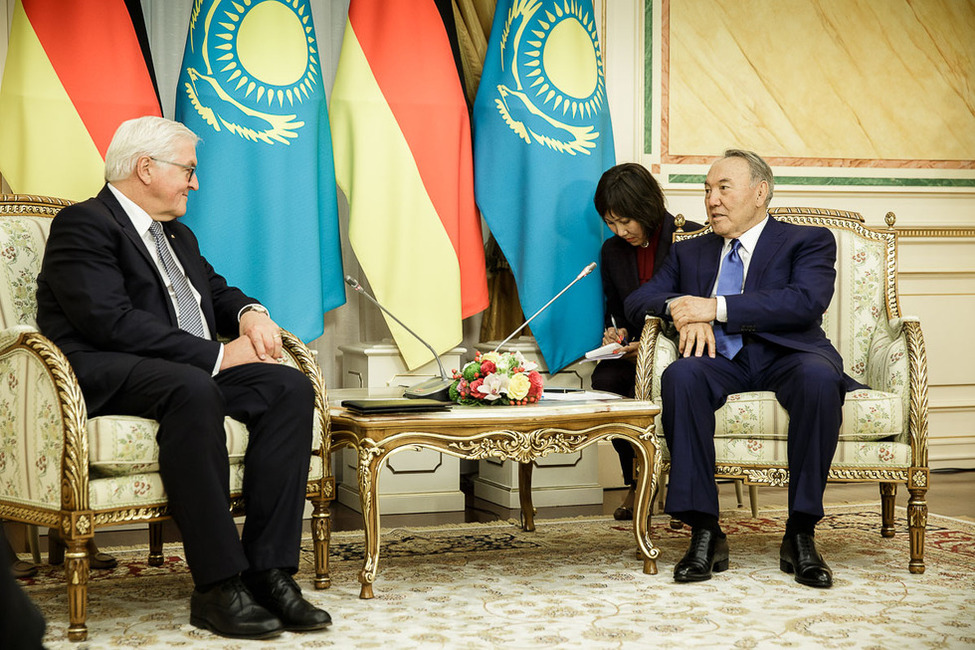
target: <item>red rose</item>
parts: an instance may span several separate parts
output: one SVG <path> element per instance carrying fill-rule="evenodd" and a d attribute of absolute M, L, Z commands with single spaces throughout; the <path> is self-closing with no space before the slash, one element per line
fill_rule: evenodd
<path fill-rule="evenodd" d="M 495 363 L 489 360 L 484 360 L 486 361 L 481 362 L 481 375 L 486 376 L 497 371 L 497 367 Z"/>
<path fill-rule="evenodd" d="M 529 372 L 528 378 L 531 386 L 528 395 L 537 397 L 543 392 L 543 379 L 539 372 L 535 371 Z"/>
<path fill-rule="evenodd" d="M 478 389 L 483 383 L 483 378 L 479 378 L 474 381 L 470 383 L 469 388 L 470 397 L 480 399 L 484 399 L 484 393 L 481 393 Z"/>

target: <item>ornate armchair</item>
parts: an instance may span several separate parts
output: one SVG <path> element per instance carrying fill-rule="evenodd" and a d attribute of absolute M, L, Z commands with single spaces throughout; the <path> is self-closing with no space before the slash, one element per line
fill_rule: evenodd
<path fill-rule="evenodd" d="M 166 496 L 159 476 L 155 421 L 131 417 L 87 417 L 85 403 L 71 367 L 59 349 L 36 329 L 36 282 L 52 217 L 69 202 L 54 198 L 4 194 L 0 198 L 0 333 L 0 518 L 60 529 L 67 546 L 65 569 L 69 614 L 68 638 L 76 641 L 87 638 L 86 618 L 89 565 L 86 543 L 97 528 L 132 522 L 148 522 L 149 565 L 163 564 L 161 522 L 169 516 Z M 312 526 L 316 572 L 315 585 L 320 588 L 328 585 L 326 546 L 330 523 L 327 507 L 334 490 L 334 480 L 322 459 L 327 456 L 328 414 L 323 379 L 314 357 L 299 339 L 283 330 L 286 362 L 304 372 L 316 387 L 316 432 L 314 436 L 307 496 L 312 506 Z M 244 425 L 228 417 L 225 424 L 230 455 L 232 510 L 243 515 L 241 490 L 247 431 Z"/>
<path fill-rule="evenodd" d="M 823 329 L 843 357 L 846 373 L 872 389 L 848 393 L 843 412 L 843 423 L 829 476 L 830 482 L 879 482 L 882 508 L 881 535 L 888 538 L 894 535 L 894 506 L 897 483 L 906 484 L 909 494 L 910 572 L 922 574 L 927 507 L 925 499 L 929 476 L 927 454 L 927 374 L 924 343 L 918 318 L 900 316 L 896 279 L 896 237 L 893 213 L 886 215 L 887 229 L 868 229 L 859 213 L 803 208 L 776 208 L 769 211 L 773 218 L 802 225 L 830 228 L 838 244 L 835 294 L 823 318 Z M 732 394 L 716 414 L 716 477 L 743 479 L 746 485 L 786 486 L 789 478 L 786 456 L 788 415 L 770 391 Z M 660 377 L 665 368 L 678 357 L 675 339 L 668 335 L 673 326 L 653 317 L 646 318 L 638 359 L 636 397 L 660 403 Z M 684 234 L 680 215 L 674 241 L 705 235 L 710 228 Z M 656 429 L 661 448 L 666 450 L 659 415 Z M 669 470 L 669 457 L 664 453 L 664 471 Z"/>

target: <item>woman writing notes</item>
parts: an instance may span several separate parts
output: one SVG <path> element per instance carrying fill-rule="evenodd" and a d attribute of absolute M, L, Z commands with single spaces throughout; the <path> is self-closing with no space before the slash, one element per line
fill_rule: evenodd
<path fill-rule="evenodd" d="M 662 192 L 657 182 L 646 168 L 636 163 L 624 163 L 611 168 L 603 174 L 596 188 L 594 199 L 595 208 L 614 235 L 602 244 L 600 265 L 605 302 L 605 328 L 602 344 L 607 345 L 616 342 L 623 346 L 617 358 L 599 361 L 592 375 L 592 389 L 616 393 L 628 397 L 634 397 L 638 341 L 643 323 L 628 323 L 622 303 L 629 294 L 651 278 L 661 266 L 670 248 L 675 227 L 674 217 L 666 211 Z M 633 469 L 634 453 L 629 443 L 614 438 L 613 445 L 619 455 L 624 482 L 629 488 L 623 501 L 613 514 L 616 520 L 632 520 L 635 485 Z M 701 226 L 688 221 L 685 230 L 696 230 Z"/>

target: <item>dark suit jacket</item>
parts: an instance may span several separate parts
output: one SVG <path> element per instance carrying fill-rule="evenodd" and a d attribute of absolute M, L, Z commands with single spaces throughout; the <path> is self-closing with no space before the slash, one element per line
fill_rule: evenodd
<path fill-rule="evenodd" d="M 820 354 L 843 373 L 842 359 L 821 328 L 822 315 L 829 304 L 834 290 L 836 245 L 833 235 L 825 228 L 795 225 L 769 219 L 752 255 L 742 295 L 726 296 L 728 317 L 726 329 L 729 333 L 751 334 L 758 338 L 792 349 Z M 630 320 L 638 323 L 647 314 L 666 318 L 666 301 L 682 295 L 709 297 L 716 280 L 724 238 L 711 233 L 674 245 L 664 265 L 655 276 L 626 299 L 625 308 Z"/>
<path fill-rule="evenodd" d="M 176 313 L 160 272 L 118 201 L 106 185 L 95 198 L 64 208 L 53 220 L 41 270 L 37 280 L 38 326 L 66 355 L 79 380 L 90 412 L 95 412 L 114 394 L 135 364 L 147 356 L 193 365 L 212 373 L 221 346 L 217 341 L 201 339 L 178 328 Z M 211 336 L 238 336 L 237 314 L 243 306 L 258 302 L 232 287 L 202 258 L 195 235 L 179 221 L 169 221 L 163 226 L 175 253 L 201 298 L 201 305 Z"/>
<path fill-rule="evenodd" d="M 601 249 L 600 267 L 605 301 L 604 319 L 606 328 L 612 326 L 610 315 L 614 316 L 619 327 L 626 328 L 631 340 L 638 340 L 644 324 L 642 318 L 633 322 L 627 316 L 624 307 L 624 299 L 640 286 L 637 265 L 637 248 L 622 238 L 615 235 L 605 241 Z M 654 257 L 654 275 L 660 270 L 670 250 L 675 230 L 674 217 L 666 212 Z M 686 222 L 684 228 L 687 231 L 699 230 L 701 226 L 693 222 Z"/>

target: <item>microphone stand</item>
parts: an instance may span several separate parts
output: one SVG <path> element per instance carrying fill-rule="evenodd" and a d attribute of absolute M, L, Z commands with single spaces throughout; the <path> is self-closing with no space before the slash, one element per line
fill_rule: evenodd
<path fill-rule="evenodd" d="M 453 381 L 447 374 L 437 353 L 434 348 L 383 306 L 372 296 L 363 289 L 357 280 L 347 275 L 345 281 L 354 290 L 368 299 L 426 347 L 433 354 L 440 371 L 440 378 L 435 377 L 425 380 L 407 388 L 404 392 L 404 397 L 416 399 L 421 398 L 449 402 L 449 388 Z"/>
<path fill-rule="evenodd" d="M 520 326 L 498 345 L 492 352 L 496 352 L 506 343 L 522 330 L 536 317 L 577 282 L 592 272 L 597 266 L 596 262 L 592 262 L 583 269 L 578 276 L 543 306 L 538 310 Z"/>

